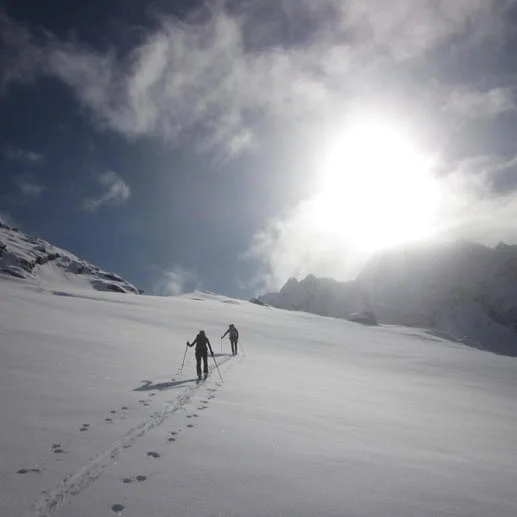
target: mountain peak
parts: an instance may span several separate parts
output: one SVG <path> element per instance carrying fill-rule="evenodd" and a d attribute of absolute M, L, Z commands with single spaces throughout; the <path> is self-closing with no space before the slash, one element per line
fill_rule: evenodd
<path fill-rule="evenodd" d="M 55 246 L 42 239 L 29 235 L 0 221 L 0 278 L 37 283 L 41 285 L 56 286 L 70 285 L 102 291 L 137 294 L 141 291 L 117 274 L 104 271 L 88 262 L 77 257 L 71 253 Z"/>
<path fill-rule="evenodd" d="M 517 246 L 500 243 L 494 249 L 468 240 L 434 245 L 413 246 L 397 251 L 393 250 L 380 254 L 369 262 L 354 281 L 344 282 L 309 275 L 301 281 L 291 278 L 278 293 L 270 293 L 262 297 L 264 303 L 281 308 L 349 319 L 357 319 L 352 315 L 367 313 L 381 323 L 420 327 L 443 333 L 465 344 L 506 354 L 517 355 Z"/>

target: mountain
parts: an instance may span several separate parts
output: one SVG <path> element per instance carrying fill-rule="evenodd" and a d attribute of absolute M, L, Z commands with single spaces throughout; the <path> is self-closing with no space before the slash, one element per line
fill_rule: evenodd
<path fill-rule="evenodd" d="M 501 243 L 494 248 L 468 242 L 451 243 L 412 247 L 380 254 L 367 265 L 354 281 L 342 282 L 310 275 L 301 281 L 291 278 L 278 293 L 268 293 L 261 298 L 263 302 L 279 308 L 304 311 L 322 315 L 352 319 L 357 319 L 358 314 L 374 315 L 375 319 L 382 323 L 421 327 L 442 333 L 466 344 L 504 354 L 517 355 L 517 247 Z"/>
<path fill-rule="evenodd" d="M 278 293 L 268 293 L 260 298 L 264 303 L 280 308 L 292 310 L 299 310 L 325 316 L 345 318 L 350 314 L 362 307 L 362 294 L 361 287 L 356 281 L 346 282 L 340 282 L 327 278 L 318 278 L 313 275 L 309 275 L 301 281 L 291 277 Z"/>
<path fill-rule="evenodd" d="M 91 288 L 100 291 L 107 291 L 123 293 L 140 293 L 136 287 L 115 273 L 107 272 L 87 262 L 64 250 L 54 246 L 43 240 L 26 234 L 0 221 L 0 277 L 25 281 L 56 288 L 72 285 Z"/>
<path fill-rule="evenodd" d="M 339 319 L 281 310 L 201 292 L 175 297 L 146 296 L 74 289 L 66 297 L 28 282 L 0 282 L 0 405 L 2 409 L 0 441 L 0 516 L 9 517 L 151 516 L 156 517 L 344 517 L 514 517 L 517 513 L 515 453 L 517 449 L 517 361 L 437 337 L 419 329 L 394 326 L 367 327 Z M 207 381 L 196 384 L 194 351 L 184 345 L 204 328 L 215 352 Z M 228 340 L 217 340 L 232 321 L 240 332 L 240 355 L 231 357 Z"/>

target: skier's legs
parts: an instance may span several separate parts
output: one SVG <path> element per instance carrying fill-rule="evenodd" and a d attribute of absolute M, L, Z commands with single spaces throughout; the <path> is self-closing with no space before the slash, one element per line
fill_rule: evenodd
<path fill-rule="evenodd" d="M 203 370 L 204 374 L 207 375 L 208 373 L 208 352 L 205 350 L 202 357 L 203 357 L 203 363 L 204 361 Z"/>
<path fill-rule="evenodd" d="M 202 352 L 198 351 L 197 350 L 195 355 L 196 357 L 196 370 L 198 378 L 200 378 L 202 374 L 201 368 Z M 205 357 L 205 365 L 206 363 L 206 355 Z"/>

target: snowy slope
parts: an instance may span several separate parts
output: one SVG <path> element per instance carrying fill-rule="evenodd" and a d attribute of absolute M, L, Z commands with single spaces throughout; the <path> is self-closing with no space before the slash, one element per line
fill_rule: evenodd
<path fill-rule="evenodd" d="M 470 345 L 510 355 L 517 355 L 517 247 L 501 244 L 494 248 L 472 243 L 459 242 L 441 245 L 421 246 L 382 254 L 370 263 L 355 281 L 346 283 L 325 279 L 318 279 L 311 275 L 301 281 L 290 279 L 279 293 L 271 293 L 264 296 L 263 301 L 276 307 L 338 317 L 347 317 L 351 312 L 372 311 L 380 322 L 421 327 L 436 330 Z"/>
<path fill-rule="evenodd" d="M 517 513 L 517 434 L 517 360 L 465 347 L 416 329 L 391 326 L 366 327 L 343 320 L 272 309 L 247 302 L 199 293 L 170 299 L 72 289 L 65 297 L 26 283 L 0 282 L 0 397 L 2 413 L 0 440 L 0 513 L 3 517 L 40 516 L 78 517 L 120 515 L 126 517 L 221 516 L 487 517 L 515 517 Z M 187 341 L 202 327 L 212 340 L 224 383 L 213 366 L 208 381 L 198 386 L 193 380 L 193 353 L 189 349 L 183 372 L 178 374 Z M 245 355 L 229 356 L 229 344 L 218 340 L 230 321 L 238 326 Z"/>
<path fill-rule="evenodd" d="M 5 224 L 0 221 L 0 279 L 10 278 L 52 287 L 56 288 L 70 286 L 89 287 L 95 290 L 128 293 L 138 293 L 138 289 L 117 274 L 106 272 L 66 251 L 56 247 L 41 239 L 26 234 Z"/>

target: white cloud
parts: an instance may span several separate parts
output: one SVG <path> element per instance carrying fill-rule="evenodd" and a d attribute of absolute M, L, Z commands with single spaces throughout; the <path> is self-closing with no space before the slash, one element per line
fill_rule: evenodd
<path fill-rule="evenodd" d="M 443 202 L 441 207 L 442 233 L 446 233 L 451 238 L 460 238 L 473 240 L 490 245 L 495 245 L 500 241 L 515 242 L 517 238 L 517 191 L 510 189 L 497 189 L 498 180 L 517 176 L 517 155 L 507 159 L 503 159 L 493 156 L 483 156 L 467 159 L 458 163 L 442 181 Z"/>
<path fill-rule="evenodd" d="M 395 59 L 402 60 L 414 58 L 436 48 L 454 38 L 462 37 L 462 45 L 468 44 L 475 45 L 488 40 L 492 41 L 500 39 L 505 33 L 504 14 L 509 7 L 516 3 L 512 0 L 457 0 L 453 1 L 419 0 L 399 0 L 391 2 L 388 9 L 384 0 L 358 0 L 350 2 L 341 2 L 345 17 L 346 26 L 352 29 L 360 29 L 366 40 L 378 48 L 383 48 L 391 53 Z"/>
<path fill-rule="evenodd" d="M 201 288 L 202 283 L 197 273 L 192 270 L 186 269 L 179 265 L 175 265 L 171 270 L 161 272 L 160 277 L 155 283 L 153 287 L 153 294 L 163 296 L 175 296 Z"/>
<path fill-rule="evenodd" d="M 250 284 L 259 291 L 267 291 L 279 289 L 290 277 L 302 278 L 311 273 L 316 275 L 344 280 L 352 278 L 359 270 L 360 265 L 365 258 L 364 253 L 350 247 L 330 233 L 321 232 L 311 224 L 311 211 L 312 199 L 301 201 L 289 214 L 272 221 L 254 235 L 250 246 L 242 258 L 251 260 L 259 264 L 257 273 Z"/>
<path fill-rule="evenodd" d="M 89 198 L 84 201 L 83 206 L 87 211 L 95 212 L 102 207 L 108 205 L 114 206 L 123 204 L 128 200 L 131 194 L 131 190 L 127 183 L 116 173 L 112 171 L 109 171 L 98 176 L 98 180 L 104 189 L 102 193 L 95 197 Z"/>
<path fill-rule="evenodd" d="M 271 222 L 255 234 L 251 244 L 243 258 L 258 263 L 258 273 L 250 284 L 260 292 L 278 290 L 291 276 L 302 278 L 310 273 L 343 281 L 353 279 L 372 255 L 362 252 L 347 241 L 347 227 L 361 225 L 358 220 L 342 221 L 342 236 L 332 231 L 325 232 L 313 224 L 312 197 L 301 202 L 290 212 Z M 517 242 L 517 190 L 496 189 L 497 182 L 503 176 L 507 178 L 517 177 L 517 155 L 507 159 L 491 156 L 479 156 L 463 160 L 448 167 L 448 172 L 437 180 L 440 193 L 440 201 L 436 218 L 434 239 L 443 240 L 467 239 L 493 246 L 501 241 Z M 376 217 L 382 219 L 384 214 L 380 213 Z"/>
<path fill-rule="evenodd" d="M 384 0 L 323 0 L 317 3 L 307 0 L 267 0 L 238 3 L 222 0 L 182 21 L 162 16 L 159 25 L 124 60 L 114 51 L 103 52 L 53 38 L 36 45 L 28 32 L 12 23 L 6 33 L 23 58 L 22 70 L 40 69 L 68 84 L 83 104 L 89 108 L 100 126 L 118 131 L 130 138 L 151 134 L 178 143 L 194 140 L 200 150 L 211 150 L 230 157 L 243 152 L 260 142 L 261 128 L 280 121 L 290 128 L 315 122 L 339 110 L 375 83 L 382 92 L 384 80 L 381 71 L 398 62 L 420 58 L 457 37 L 474 44 L 504 37 L 504 11 L 515 0 L 458 0 L 451 2 L 428 0 L 396 0 L 387 8 Z M 12 77 L 24 77 L 24 72 L 12 72 Z"/>
<path fill-rule="evenodd" d="M 517 108 L 514 89 L 509 87 L 501 87 L 491 89 L 487 91 L 478 91 L 470 89 L 457 89 L 451 94 L 450 98 L 444 107 L 444 111 L 455 114 L 467 119 L 477 119 L 494 118 L 502 114 L 515 111 Z"/>
<path fill-rule="evenodd" d="M 2 50 L 0 53 L 0 94 L 5 93 L 6 89 L 11 83 L 26 82 L 33 80 L 36 75 L 42 71 L 42 65 L 45 61 L 45 51 L 36 44 L 32 35 L 28 29 L 20 24 L 15 22 L 5 14 L 5 13 L 0 7 L 0 47 Z"/>
<path fill-rule="evenodd" d="M 28 198 L 36 198 L 40 197 L 42 193 L 46 190 L 46 187 L 39 182 L 33 175 L 29 174 L 23 174 L 15 178 L 15 183 L 22 195 Z"/>
<path fill-rule="evenodd" d="M 8 160 L 22 162 L 29 165 L 36 165 L 41 163 L 44 159 L 44 155 L 40 153 L 33 151 L 10 146 L 6 146 L 2 151 L 2 155 Z"/>

